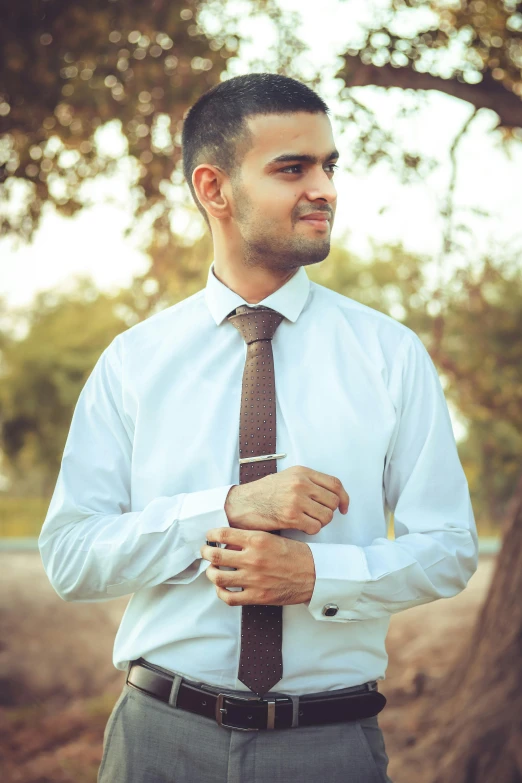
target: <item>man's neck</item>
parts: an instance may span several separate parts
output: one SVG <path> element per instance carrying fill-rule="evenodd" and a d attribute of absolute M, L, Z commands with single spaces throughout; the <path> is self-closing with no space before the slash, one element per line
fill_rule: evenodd
<path fill-rule="evenodd" d="M 225 267 L 220 264 L 216 270 L 216 263 L 214 260 L 214 276 L 222 283 L 241 297 L 250 304 L 257 304 L 279 289 L 296 273 L 299 269 L 283 270 L 279 273 L 275 273 L 271 270 L 247 267 L 240 271 Z"/>

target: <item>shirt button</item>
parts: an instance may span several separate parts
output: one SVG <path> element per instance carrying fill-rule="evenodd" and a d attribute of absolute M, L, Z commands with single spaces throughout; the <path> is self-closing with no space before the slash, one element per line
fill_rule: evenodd
<path fill-rule="evenodd" d="M 336 615 L 339 609 L 339 607 L 335 604 L 327 604 L 322 608 L 322 613 L 323 615 L 328 617 L 332 617 Z"/>

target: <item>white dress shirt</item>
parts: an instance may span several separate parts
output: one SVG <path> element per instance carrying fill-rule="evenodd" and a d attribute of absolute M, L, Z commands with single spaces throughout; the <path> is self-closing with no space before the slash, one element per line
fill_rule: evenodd
<path fill-rule="evenodd" d="M 433 362 L 416 333 L 394 319 L 310 280 L 303 266 L 283 286 L 260 303 L 285 315 L 272 340 L 276 394 L 276 451 L 287 455 L 277 461 L 277 471 L 299 464 L 340 478 L 351 500 L 346 516 L 335 510 L 332 521 L 315 535 L 283 530 L 281 534 L 310 544 L 317 577 L 310 603 L 283 607 L 283 677 L 273 690 L 294 695 L 342 688 L 385 678 L 387 659 L 385 639 L 392 613 L 461 592 L 478 566 L 478 541 L 467 481 L 459 459 L 446 401 Z M 209 563 L 199 555 L 209 529 L 229 525 L 223 506 L 230 487 L 239 483 L 239 415 L 246 342 L 226 317 L 236 306 L 249 303 L 218 280 L 210 265 L 206 288 L 119 334 L 102 354 L 78 398 L 54 493 L 39 539 L 41 557 L 51 585 L 64 601 L 101 601 L 132 594 L 115 639 L 113 665 L 123 671 L 138 656 L 194 680 L 229 689 L 248 690 L 237 678 L 240 644 L 241 607 L 224 604 L 204 572 Z M 386 538 L 391 509 L 394 513 L 395 541 Z M 335 617 L 322 614 L 326 604 L 338 605 Z"/>

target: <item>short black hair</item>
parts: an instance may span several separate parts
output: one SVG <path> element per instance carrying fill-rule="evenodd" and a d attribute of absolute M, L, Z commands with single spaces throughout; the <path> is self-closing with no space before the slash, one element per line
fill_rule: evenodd
<path fill-rule="evenodd" d="M 330 108 L 313 90 L 298 80 L 276 73 L 251 73 L 228 79 L 209 89 L 191 106 L 185 116 L 182 131 L 183 172 L 195 203 L 210 229 L 210 223 L 207 213 L 198 200 L 192 182 L 193 170 L 202 163 L 207 162 L 221 167 L 233 181 L 238 172 L 244 156 L 253 143 L 252 135 L 245 121 L 247 117 L 259 114 L 277 114 L 303 112 L 328 114 Z"/>

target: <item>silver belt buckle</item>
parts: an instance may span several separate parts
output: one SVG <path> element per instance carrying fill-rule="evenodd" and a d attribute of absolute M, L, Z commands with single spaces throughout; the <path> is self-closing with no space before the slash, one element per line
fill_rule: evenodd
<path fill-rule="evenodd" d="M 224 705 L 224 699 L 227 698 L 231 700 L 262 702 L 267 702 L 267 725 L 263 728 L 270 729 L 275 729 L 275 712 L 276 698 L 271 698 L 263 699 L 257 696 L 253 697 L 252 696 L 246 697 L 232 696 L 222 693 L 217 694 L 215 717 L 219 726 L 231 728 L 242 731 L 258 731 L 262 729 L 255 727 L 240 727 L 224 722 L 223 716 L 228 711 Z"/>

